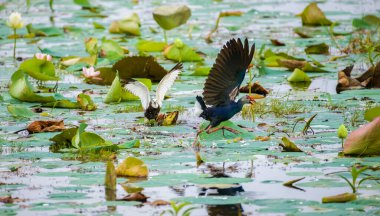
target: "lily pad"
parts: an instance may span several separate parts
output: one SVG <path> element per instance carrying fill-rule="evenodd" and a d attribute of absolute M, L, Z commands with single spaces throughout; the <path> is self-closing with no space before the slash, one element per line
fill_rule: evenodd
<path fill-rule="evenodd" d="M 164 42 L 153 41 L 145 40 L 139 40 L 136 45 L 136 48 L 141 52 L 160 52 L 164 50 L 164 48 L 168 45 Z"/>
<path fill-rule="evenodd" d="M 156 22 L 160 25 L 160 27 L 166 30 L 170 30 L 179 26 L 186 23 L 188 19 L 189 19 L 191 15 L 191 11 L 190 8 L 185 5 L 166 5 L 155 8 L 153 11 L 153 17 Z"/>
<path fill-rule="evenodd" d="M 185 44 L 179 44 L 181 45 L 176 44 L 172 44 L 165 48 L 164 52 L 164 56 L 168 59 L 173 60 L 177 62 L 192 62 L 203 61 L 203 58 L 195 51 L 191 48 Z"/>
<path fill-rule="evenodd" d="M 53 63 L 47 60 L 41 60 L 36 58 L 33 58 L 26 60 L 20 64 L 20 70 L 22 70 L 27 74 L 36 79 L 42 81 L 55 81 L 60 80 L 58 79 L 60 78 L 56 77 L 55 70 Z"/>
<path fill-rule="evenodd" d="M 293 71 L 293 73 L 286 79 L 290 82 L 311 82 L 311 80 L 307 74 L 301 70 L 297 68 Z"/>
<path fill-rule="evenodd" d="M 127 157 L 126 159 L 117 166 L 116 171 L 117 176 L 128 177 L 147 177 L 148 175 L 148 169 L 144 162 L 141 160 L 137 158 L 133 157 Z"/>
<path fill-rule="evenodd" d="M 327 19 L 325 15 L 315 2 L 313 2 L 309 4 L 299 16 L 301 16 L 302 20 L 302 24 L 305 26 L 319 26 L 330 25 L 333 23 L 328 19 Z"/>
<path fill-rule="evenodd" d="M 10 84 L 9 85 L 9 93 L 12 97 L 17 99 L 21 101 L 32 102 L 52 102 L 57 100 L 52 96 L 42 96 L 35 93 L 34 92 L 33 88 L 28 80 L 28 76 L 21 70 L 18 70 L 12 75 Z"/>
<path fill-rule="evenodd" d="M 24 106 L 22 105 L 8 105 L 7 108 L 8 112 L 13 116 L 17 118 L 31 118 L 34 114 L 33 112 Z"/>

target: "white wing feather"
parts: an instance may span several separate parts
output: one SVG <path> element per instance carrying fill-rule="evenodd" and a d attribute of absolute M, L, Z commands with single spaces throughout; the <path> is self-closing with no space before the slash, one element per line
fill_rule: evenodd
<path fill-rule="evenodd" d="M 145 110 L 148 108 L 150 101 L 150 97 L 148 88 L 142 83 L 138 81 L 131 81 L 133 82 L 129 82 L 123 87 L 126 89 L 131 93 L 136 96 L 140 98 L 143 109 Z"/>
<path fill-rule="evenodd" d="M 165 75 L 159 83 L 157 87 L 156 94 L 156 100 L 160 107 L 162 106 L 162 104 L 164 97 L 167 92 L 171 87 L 173 85 L 181 70 L 179 69 L 175 69 L 177 70 L 174 70 Z"/>

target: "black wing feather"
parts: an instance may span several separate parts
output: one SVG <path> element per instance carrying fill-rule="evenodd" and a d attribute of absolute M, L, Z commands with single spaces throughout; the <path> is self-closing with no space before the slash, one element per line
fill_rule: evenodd
<path fill-rule="evenodd" d="M 215 62 L 206 81 L 203 94 L 204 100 L 206 104 L 215 106 L 228 104 L 231 100 L 235 100 L 238 93 L 238 91 L 233 92 L 235 89 L 240 87 L 242 81 L 241 79 L 244 75 L 249 65 L 252 60 L 254 53 L 254 43 L 250 49 L 247 38 L 244 42 L 244 46 L 240 38 L 236 40 L 234 39 L 229 40 L 223 47 L 219 53 Z M 234 94 L 231 95 L 232 91 Z"/>

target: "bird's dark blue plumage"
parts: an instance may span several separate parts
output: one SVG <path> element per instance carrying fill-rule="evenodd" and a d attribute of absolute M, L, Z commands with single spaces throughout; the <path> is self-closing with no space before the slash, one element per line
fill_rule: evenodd
<path fill-rule="evenodd" d="M 209 74 L 204 87 L 203 97 L 197 96 L 197 100 L 201 106 L 203 112 L 199 116 L 209 121 L 211 127 L 216 127 L 222 122 L 232 118 L 236 113 L 240 112 L 244 104 L 250 102 L 250 99 L 245 97 L 241 98 L 237 101 L 235 101 L 238 94 L 240 86 L 244 79 L 246 72 L 253 57 L 254 51 L 254 43 L 250 49 L 247 38 L 242 44 L 241 39 L 232 39 L 226 43 L 218 55 L 216 60 Z M 210 104 L 210 107 L 205 106 Z"/>

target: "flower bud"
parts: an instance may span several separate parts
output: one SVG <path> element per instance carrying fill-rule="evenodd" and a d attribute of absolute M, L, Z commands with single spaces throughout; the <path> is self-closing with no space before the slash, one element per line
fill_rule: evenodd
<path fill-rule="evenodd" d="M 337 133 L 339 138 L 342 139 L 346 138 L 348 134 L 348 131 L 344 124 L 342 124 L 338 129 Z"/>
<path fill-rule="evenodd" d="M 17 12 L 12 12 L 14 13 L 11 13 L 8 19 L 7 24 L 10 27 L 14 29 L 17 29 L 22 28 L 24 23 L 23 23 L 22 19 L 21 14 Z"/>

